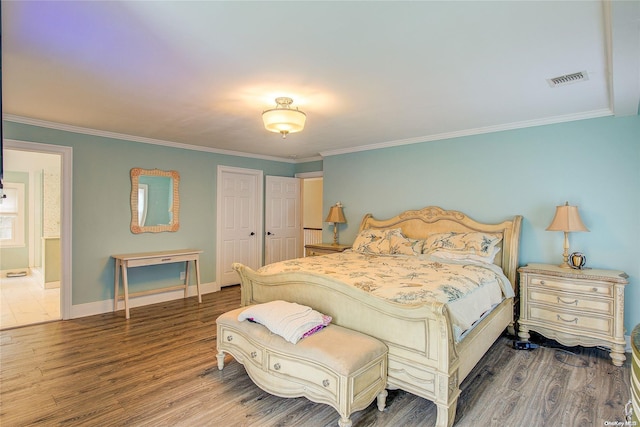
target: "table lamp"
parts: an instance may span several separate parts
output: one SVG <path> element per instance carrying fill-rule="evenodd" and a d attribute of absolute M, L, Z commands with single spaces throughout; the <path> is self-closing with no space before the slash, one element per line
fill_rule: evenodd
<path fill-rule="evenodd" d="M 337 202 L 335 206 L 331 206 L 330 210 L 324 222 L 329 222 L 334 224 L 333 233 L 334 233 L 333 244 L 336 245 L 338 244 L 338 236 L 337 223 L 347 223 L 343 211 L 343 207 L 341 203 Z"/>
<path fill-rule="evenodd" d="M 564 242 L 563 263 L 559 265 L 562 268 L 571 268 L 568 262 L 569 258 L 569 245 L 568 232 L 588 232 L 580 217 L 577 206 L 569 206 L 568 201 L 564 204 L 566 205 L 558 206 L 557 205 L 555 215 L 551 223 L 546 229 L 548 231 L 564 231 Z"/>

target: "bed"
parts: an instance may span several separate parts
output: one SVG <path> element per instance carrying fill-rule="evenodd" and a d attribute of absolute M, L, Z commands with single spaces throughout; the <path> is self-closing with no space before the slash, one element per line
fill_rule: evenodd
<path fill-rule="evenodd" d="M 460 383 L 505 329 L 514 332 L 514 300 L 519 240 L 522 217 L 516 216 L 497 224 L 479 223 L 463 213 L 432 206 L 417 210 L 408 210 L 390 219 L 378 220 L 368 213 L 362 220 L 356 242 L 366 233 L 391 235 L 398 232 L 412 242 L 421 241 L 425 248 L 428 241 L 434 242 L 434 236 L 450 233 L 458 235 L 481 233 L 498 237 L 493 250 L 492 264 L 498 267 L 512 289 L 489 311 L 484 313 L 476 323 L 462 334 L 456 333 L 449 304 L 438 300 L 401 303 L 377 296 L 362 287 L 353 286 L 331 275 L 295 268 L 286 268 L 274 273 L 272 264 L 255 271 L 237 262 L 233 266 L 241 278 L 242 306 L 281 300 L 307 305 L 333 318 L 332 322 L 377 338 L 388 346 L 388 389 L 401 389 L 434 402 L 437 408 L 437 426 L 451 426 L 454 422 Z"/>

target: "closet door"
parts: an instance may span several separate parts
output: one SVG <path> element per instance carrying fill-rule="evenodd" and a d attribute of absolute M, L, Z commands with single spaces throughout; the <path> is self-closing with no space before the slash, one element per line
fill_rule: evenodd
<path fill-rule="evenodd" d="M 262 197 L 263 189 L 263 171 L 246 169 L 218 166 L 217 193 L 217 275 L 217 283 L 221 286 L 239 284 L 239 276 L 231 267 L 234 262 L 239 262 L 255 270 L 261 266 L 262 252 L 262 221 L 263 201 Z"/>

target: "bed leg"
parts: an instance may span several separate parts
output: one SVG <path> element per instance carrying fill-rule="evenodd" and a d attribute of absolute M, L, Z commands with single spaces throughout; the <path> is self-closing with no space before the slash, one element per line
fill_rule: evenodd
<path fill-rule="evenodd" d="M 509 335 L 514 336 L 516 335 L 516 331 L 514 322 L 511 322 L 507 327 L 507 331 Z"/>
<path fill-rule="evenodd" d="M 218 368 L 219 370 L 223 370 L 224 364 L 224 356 L 225 358 L 224 352 L 221 351 L 216 355 Z"/>
<path fill-rule="evenodd" d="M 341 416 L 338 422 L 338 426 L 341 427 L 352 427 L 352 422 L 349 417 L 343 417 Z"/>

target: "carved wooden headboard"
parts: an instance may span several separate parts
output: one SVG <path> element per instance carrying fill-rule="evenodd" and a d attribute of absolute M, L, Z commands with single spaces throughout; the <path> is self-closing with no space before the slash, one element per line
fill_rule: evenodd
<path fill-rule="evenodd" d="M 515 288 L 517 275 L 519 244 L 522 216 L 517 215 L 510 219 L 497 224 L 487 224 L 478 222 L 461 212 L 451 210 L 447 211 L 435 206 L 430 206 L 419 210 L 409 210 L 391 218 L 383 220 L 377 220 L 370 214 L 365 215 L 360 226 L 360 230 L 371 229 L 387 229 L 400 228 L 405 236 L 416 239 L 424 239 L 435 233 L 456 232 L 460 233 L 476 231 L 502 235 L 502 239 L 500 243 L 501 251 L 493 262 L 502 268 L 505 274 Z"/>

